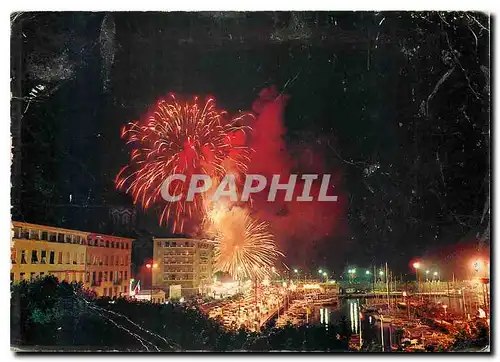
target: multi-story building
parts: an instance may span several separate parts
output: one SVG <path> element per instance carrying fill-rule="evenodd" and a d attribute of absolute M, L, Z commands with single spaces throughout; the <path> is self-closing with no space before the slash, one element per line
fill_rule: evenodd
<path fill-rule="evenodd" d="M 154 238 L 153 254 L 154 262 L 159 266 L 153 269 L 153 287 L 160 288 L 169 293 L 170 285 L 180 285 L 182 289 L 182 295 L 205 294 L 212 281 L 213 269 L 213 246 L 208 242 L 203 240 L 179 238 Z"/>
<path fill-rule="evenodd" d="M 86 288 L 93 289 L 99 296 L 118 296 L 127 294 L 130 279 L 131 247 L 132 239 L 85 232 L 73 230 L 13 221 L 13 235 L 11 247 L 11 271 L 10 278 L 12 282 L 32 279 L 49 275 L 54 275 L 61 281 L 74 282 L 82 282 Z"/>
<path fill-rule="evenodd" d="M 13 222 L 13 237 L 11 247 L 11 272 L 10 277 L 11 281 L 17 281 L 28 280 L 47 275 L 54 275 L 60 280 L 83 282 L 85 281 L 86 255 L 87 233 L 78 231 L 40 225 L 18 222 Z"/>
<path fill-rule="evenodd" d="M 87 258 L 87 281 L 90 283 L 91 289 L 95 290 L 98 295 L 111 297 L 113 296 L 128 295 L 128 291 L 131 275 L 131 261 L 132 239 L 93 233 L 88 235 Z"/>

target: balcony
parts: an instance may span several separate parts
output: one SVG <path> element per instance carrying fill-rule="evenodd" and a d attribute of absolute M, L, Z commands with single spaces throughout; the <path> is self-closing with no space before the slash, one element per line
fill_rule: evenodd
<path fill-rule="evenodd" d="M 113 285 L 121 285 L 122 281 L 122 280 L 117 279 L 113 281 Z"/>
<path fill-rule="evenodd" d="M 102 281 L 101 283 L 101 281 L 97 281 L 93 280 L 91 283 L 91 285 L 92 287 L 101 286 Z"/>

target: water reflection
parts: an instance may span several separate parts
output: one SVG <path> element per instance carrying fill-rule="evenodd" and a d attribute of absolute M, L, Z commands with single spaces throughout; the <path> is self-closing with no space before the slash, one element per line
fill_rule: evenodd
<path fill-rule="evenodd" d="M 339 306 L 335 307 L 325 306 L 319 308 L 316 321 L 328 328 L 328 324 L 336 324 L 345 319 L 352 334 L 360 334 L 360 343 L 369 343 L 373 341 L 379 344 L 383 344 L 385 350 L 388 350 L 393 339 L 394 328 L 385 323 L 382 326 L 373 316 L 364 316 L 361 312 L 361 305 L 362 301 L 359 299 L 349 299 L 341 301 Z"/>
<path fill-rule="evenodd" d="M 361 305 L 366 301 L 363 299 L 351 299 L 339 299 L 339 306 L 324 306 L 316 309 L 316 321 L 328 328 L 328 324 L 336 324 L 345 320 L 352 334 L 360 334 L 360 342 L 369 344 L 373 342 L 381 346 L 381 350 L 390 351 L 392 345 L 397 345 L 403 337 L 399 327 L 394 325 L 386 319 L 382 323 L 377 320 L 374 315 L 364 315 L 361 311 Z M 459 316 L 465 312 L 470 314 L 471 306 L 473 309 L 475 300 L 471 297 L 452 297 L 442 296 L 438 297 L 424 298 L 430 303 L 438 303 L 447 305 L 448 313 L 454 313 Z"/>
<path fill-rule="evenodd" d="M 359 299 L 349 299 L 337 307 L 329 306 L 320 307 L 317 316 L 317 321 L 326 327 L 331 323 L 334 324 L 339 322 L 342 318 L 346 318 L 347 322 L 350 327 L 352 333 L 359 333 L 361 329 L 361 305 Z"/>

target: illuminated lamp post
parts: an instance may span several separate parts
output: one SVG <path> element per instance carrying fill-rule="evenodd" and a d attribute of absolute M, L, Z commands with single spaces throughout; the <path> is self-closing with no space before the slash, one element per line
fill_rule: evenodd
<path fill-rule="evenodd" d="M 447 317 L 447 307 L 449 307 L 445 304 L 442 306 L 444 310 L 445 318 Z"/>
<path fill-rule="evenodd" d="M 354 267 L 353 269 L 349 269 L 348 272 L 350 281 L 352 282 L 352 279 L 355 278 L 356 269 Z"/>
<path fill-rule="evenodd" d="M 418 270 L 419 270 L 421 266 L 420 262 L 415 262 L 413 263 L 413 267 L 415 270 L 416 276 L 417 292 L 421 291 L 420 290 L 419 281 L 419 275 Z"/>
<path fill-rule="evenodd" d="M 324 278 L 325 276 L 325 282 L 328 282 L 328 276 L 327 272 L 323 272 L 322 274 Z"/>
<path fill-rule="evenodd" d="M 157 263 L 149 263 L 145 265 L 147 266 L 146 267 L 151 270 L 151 283 L 150 298 L 151 304 L 153 301 L 152 302 L 153 283 L 153 270 L 159 267 Z"/>

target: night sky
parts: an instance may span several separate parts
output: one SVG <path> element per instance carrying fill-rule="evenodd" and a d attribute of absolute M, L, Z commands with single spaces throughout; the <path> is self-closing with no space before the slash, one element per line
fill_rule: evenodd
<path fill-rule="evenodd" d="M 324 266 L 338 271 L 349 263 L 359 265 L 380 264 L 389 259 L 392 267 L 404 274 L 411 258 L 438 255 L 441 251 L 478 244 L 489 227 L 489 65 L 489 18 L 479 13 L 318 12 L 292 13 L 248 13 L 25 13 L 12 15 L 12 128 L 14 152 L 12 171 L 12 219 L 93 231 L 106 224 L 99 210 L 111 206 L 132 207 L 131 197 L 116 191 L 113 181 L 120 168 L 128 162 L 129 152 L 120 136 L 120 128 L 129 121 L 140 119 L 153 102 L 170 92 L 187 95 L 214 95 L 219 106 L 233 113 L 250 110 L 262 89 L 273 85 L 289 97 L 283 116 L 286 150 L 292 158 L 309 152 L 319 159 L 325 172 L 337 175 L 342 206 L 334 210 L 335 226 L 311 222 L 311 238 L 304 231 L 280 237 L 279 244 L 288 256 L 286 263 L 303 267 Z M 157 215 L 152 211 L 139 214 L 131 235 L 169 235 L 167 228 L 159 228 Z M 328 221 L 328 210 L 322 211 Z"/>

